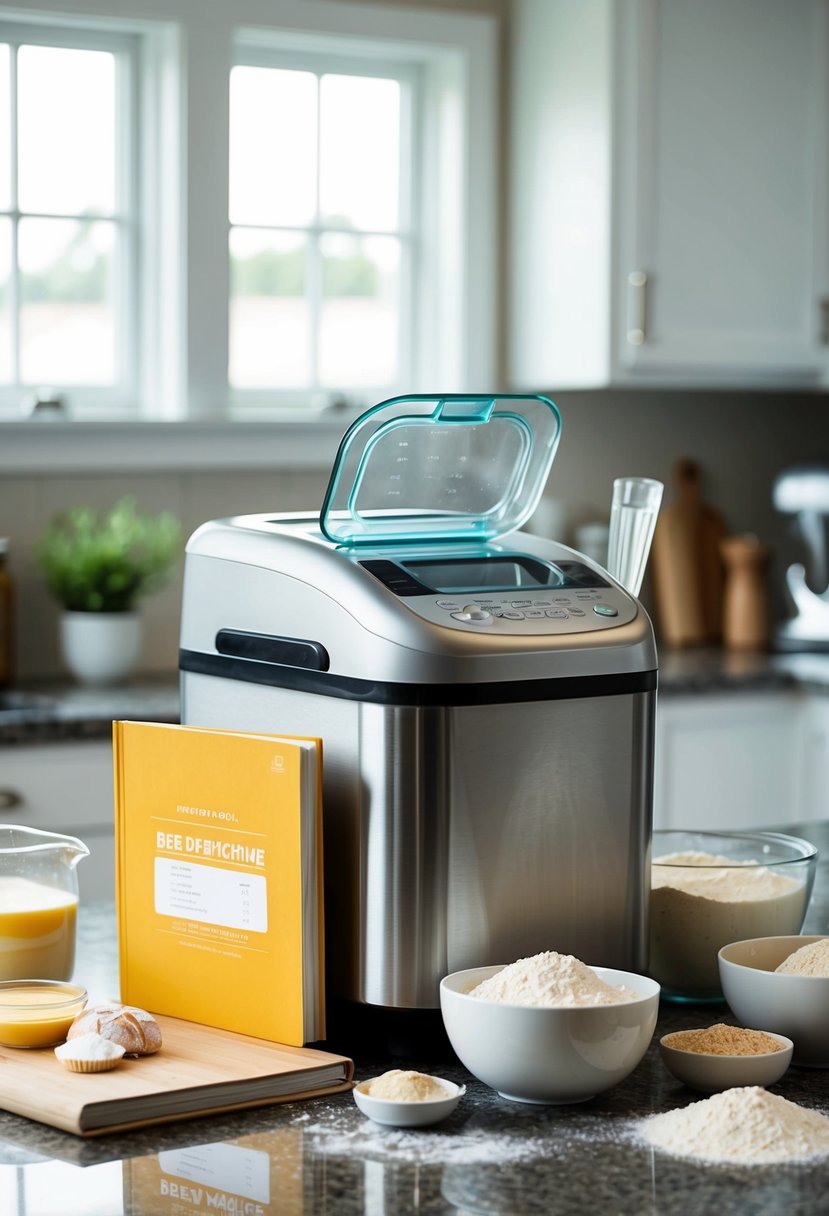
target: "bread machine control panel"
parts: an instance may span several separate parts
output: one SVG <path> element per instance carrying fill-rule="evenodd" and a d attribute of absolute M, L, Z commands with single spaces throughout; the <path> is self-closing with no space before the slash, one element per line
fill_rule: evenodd
<path fill-rule="evenodd" d="M 399 598 L 407 607 L 421 617 L 440 626 L 477 633 L 535 635 L 585 633 L 630 623 L 637 615 L 636 601 L 582 562 L 567 561 L 553 565 L 528 556 L 474 562 L 363 560 L 359 563 Z"/>

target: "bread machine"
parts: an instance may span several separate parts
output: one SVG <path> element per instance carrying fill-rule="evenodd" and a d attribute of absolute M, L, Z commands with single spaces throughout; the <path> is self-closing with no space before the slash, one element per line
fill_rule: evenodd
<path fill-rule="evenodd" d="M 591 964 L 640 970 L 646 965 L 648 860 L 651 828 L 656 656 L 651 624 L 641 606 L 599 566 L 562 544 L 518 531 L 538 504 L 559 441 L 560 415 L 544 396 L 443 396 L 398 397 L 363 414 L 343 437 L 321 513 L 236 516 L 203 524 L 187 543 L 180 650 L 182 721 L 194 725 L 323 736 L 327 988 L 333 996 L 389 1009 L 435 1009 L 442 975 L 461 968 L 511 961 L 546 949 L 572 953 Z"/>

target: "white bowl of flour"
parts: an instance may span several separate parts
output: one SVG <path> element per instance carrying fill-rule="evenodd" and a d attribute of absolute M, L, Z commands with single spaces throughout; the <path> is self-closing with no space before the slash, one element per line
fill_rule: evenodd
<path fill-rule="evenodd" d="M 460 1060 L 471 1073 L 508 1099 L 530 1103 L 560 1104 L 584 1101 L 618 1084 L 639 1064 L 652 1038 L 658 1011 L 659 985 L 651 979 L 633 973 L 587 965 L 569 955 L 547 952 L 512 964 L 469 969 L 446 976 L 440 984 L 441 1011 L 449 1040 Z"/>
<path fill-rule="evenodd" d="M 651 871 L 649 972 L 661 985 L 667 999 L 722 1000 L 717 958 L 718 950 L 728 943 L 750 938 L 796 934 L 803 924 L 813 884 L 817 853 L 813 845 L 798 838 L 770 832 L 745 833 L 660 831 L 654 833 Z"/>
<path fill-rule="evenodd" d="M 724 994 L 735 1017 L 745 1024 L 762 1030 L 787 1036 L 794 1042 L 794 1064 L 829 1069 L 829 937 L 804 935 L 768 937 L 730 943 L 719 951 L 719 967 Z"/>

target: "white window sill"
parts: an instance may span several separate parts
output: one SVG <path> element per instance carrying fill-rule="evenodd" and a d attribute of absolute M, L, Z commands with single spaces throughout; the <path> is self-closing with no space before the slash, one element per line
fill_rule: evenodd
<path fill-rule="evenodd" d="M 330 469 L 341 438 L 353 415 L 344 413 L 322 418 L 283 417 L 277 420 L 121 421 L 29 421 L 0 423 L 0 475 L 29 475 L 55 472 L 142 471 L 232 469 Z"/>

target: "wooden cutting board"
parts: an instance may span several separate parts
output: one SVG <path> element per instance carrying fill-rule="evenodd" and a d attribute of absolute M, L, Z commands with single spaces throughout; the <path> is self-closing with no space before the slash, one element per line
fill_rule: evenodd
<path fill-rule="evenodd" d="M 349 1058 L 311 1048 L 295 1048 L 156 1014 L 164 1044 L 156 1055 L 124 1060 L 112 1071 L 84 1074 L 67 1071 L 49 1048 L 34 1051 L 0 1047 L 0 1108 L 78 1135 L 86 1136 L 339 1091 L 352 1088 L 353 1064 Z"/>
<path fill-rule="evenodd" d="M 721 513 L 700 500 L 701 469 L 691 458 L 682 458 L 675 466 L 676 497 L 674 502 L 663 508 L 655 529 L 651 561 L 657 619 L 662 640 L 671 646 L 686 647 L 717 643 L 722 632 L 723 572 L 720 544 L 726 533 L 725 520 Z"/>

